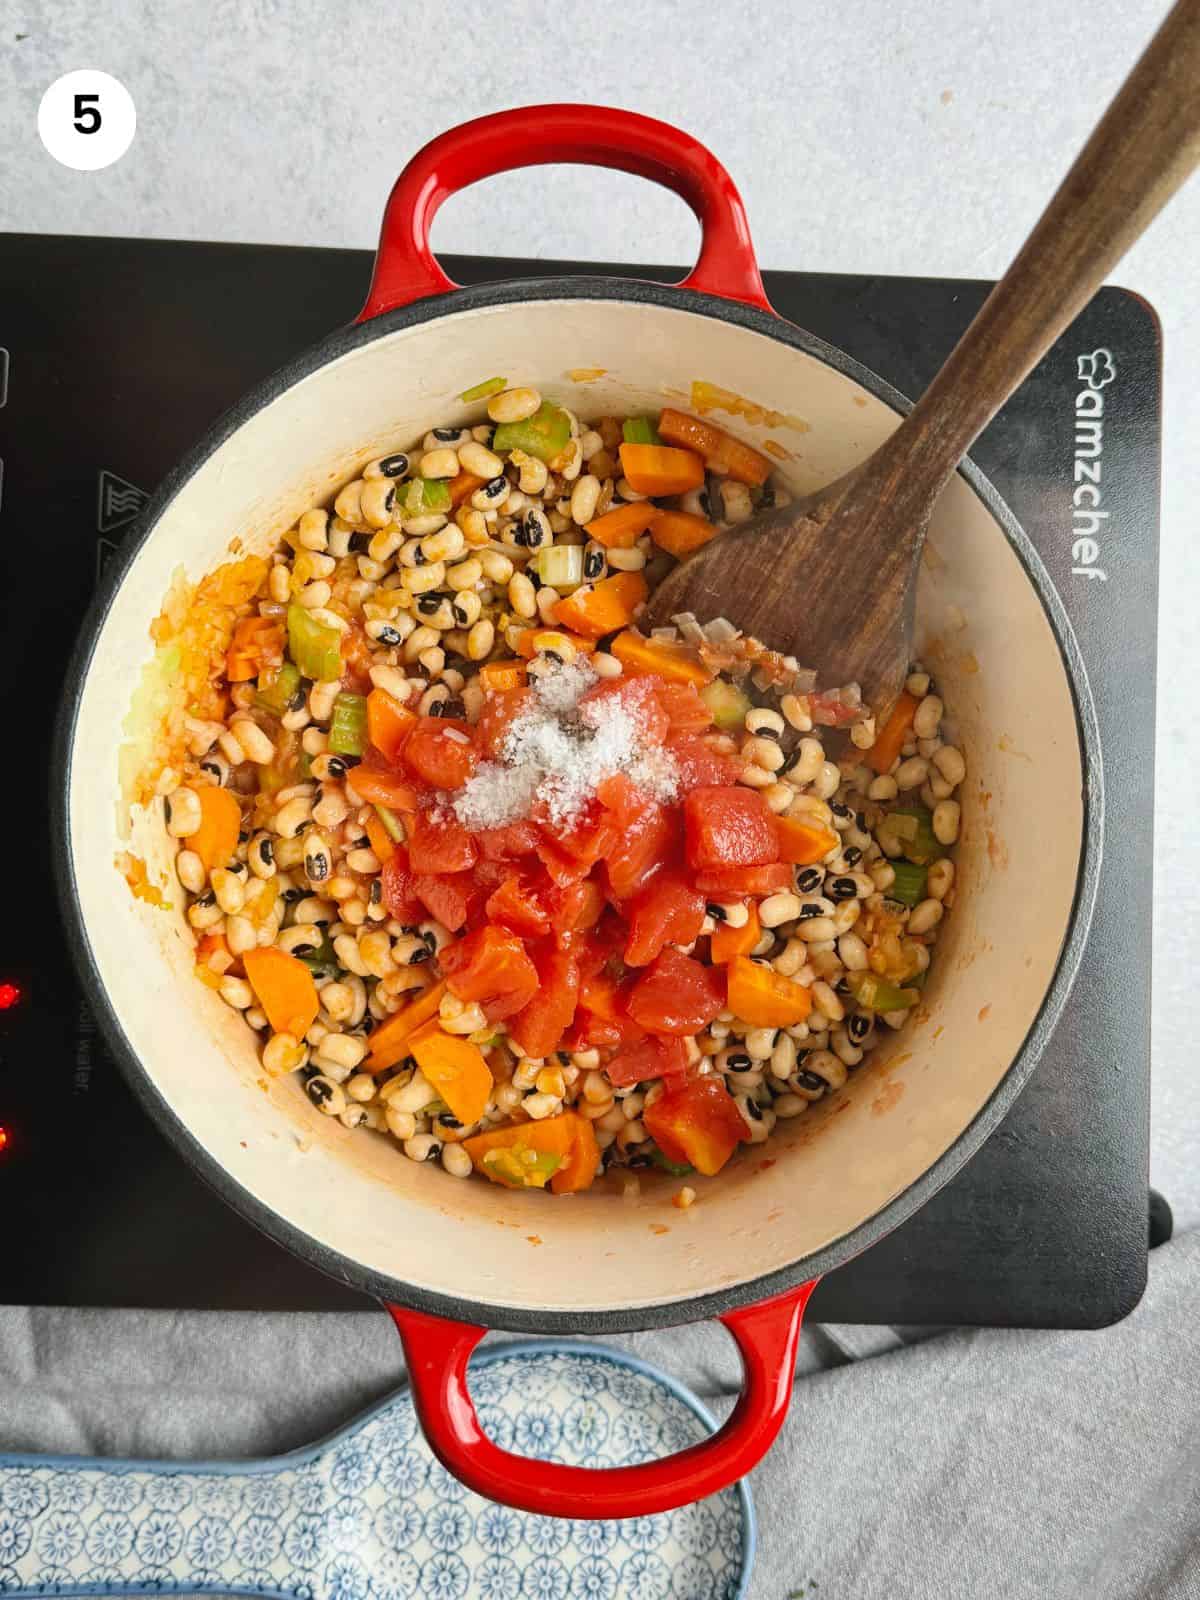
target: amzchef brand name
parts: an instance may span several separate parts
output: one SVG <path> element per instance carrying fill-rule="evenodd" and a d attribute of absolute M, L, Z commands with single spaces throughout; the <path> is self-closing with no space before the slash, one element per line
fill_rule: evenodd
<path fill-rule="evenodd" d="M 1117 371 L 1112 352 L 1106 348 L 1077 356 L 1077 376 L 1081 383 L 1075 402 L 1072 514 L 1072 575 L 1107 582 L 1107 572 L 1099 565 L 1102 549 L 1103 526 L 1110 514 L 1103 504 L 1103 442 L 1104 388 L 1116 378 Z"/>

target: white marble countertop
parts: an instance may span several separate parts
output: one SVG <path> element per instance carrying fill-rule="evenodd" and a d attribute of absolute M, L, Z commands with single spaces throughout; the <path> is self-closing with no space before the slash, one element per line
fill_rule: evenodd
<path fill-rule="evenodd" d="M 997 277 L 1166 9 L 1161 0 L 1103 0 L 1086 8 L 991 0 L 965 10 L 947 0 L 845 0 L 836 8 L 652 0 L 607 10 L 545 3 L 444 4 L 407 11 L 350 0 L 212 0 L 204 6 L 164 0 L 7 0 L 0 14 L 0 229 L 372 247 L 384 196 L 405 157 L 432 135 L 464 117 L 523 103 L 565 98 L 616 104 L 680 123 L 725 161 L 743 192 L 765 268 Z M 1195 688 L 1200 679 L 1200 566 L 1192 543 L 1200 488 L 1200 312 L 1197 307 L 1200 181 L 1196 179 L 1127 258 L 1117 280 L 1149 298 L 1164 322 L 1166 393 L 1158 728 L 1153 1177 L 1183 1221 L 1200 1221 L 1200 1093 L 1193 1056 L 1200 1014 L 1200 817 L 1193 787 L 1200 775 Z M 693 258 L 697 229 L 680 201 L 631 177 L 549 168 L 505 176 L 450 202 L 435 225 L 434 242 L 446 251 L 672 262 Z M 138 137 L 120 163 L 94 175 L 59 167 L 38 143 L 35 122 L 41 92 L 63 71 L 98 66 L 122 79 L 138 105 Z M 1138 827 L 1141 795 L 1113 795 L 1110 807 Z"/>

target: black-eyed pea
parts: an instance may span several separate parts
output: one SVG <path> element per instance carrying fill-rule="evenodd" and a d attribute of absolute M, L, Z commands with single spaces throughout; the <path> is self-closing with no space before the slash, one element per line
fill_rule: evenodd
<path fill-rule="evenodd" d="M 224 922 L 225 914 L 217 903 L 215 896 L 211 889 L 206 891 L 189 906 L 186 915 L 190 926 L 197 932 L 214 931 L 218 925 Z"/>
<path fill-rule="evenodd" d="M 346 1096 L 339 1084 L 326 1074 L 319 1074 L 307 1079 L 304 1085 L 305 1093 L 315 1107 L 327 1116 L 338 1117 L 347 1109 Z"/>
<path fill-rule="evenodd" d="M 836 764 L 824 759 L 810 786 L 812 792 L 818 799 L 829 800 L 835 795 L 841 783 L 841 773 Z"/>
<path fill-rule="evenodd" d="M 850 1037 L 846 1029 L 838 1028 L 832 1031 L 831 1040 L 832 1051 L 841 1062 L 848 1067 L 856 1066 L 862 1061 L 864 1052 Z"/>
<path fill-rule="evenodd" d="M 425 651 L 440 644 L 440 632 L 423 621 L 406 640 L 403 651 L 405 664 L 411 666 L 417 664 Z M 411 693 L 411 683 L 405 694 Z"/>
<path fill-rule="evenodd" d="M 930 896 L 940 901 L 945 899 L 953 885 L 955 874 L 955 863 L 947 857 L 943 857 L 933 863 L 928 869 L 927 888 Z"/>
<path fill-rule="evenodd" d="M 914 714 L 912 728 L 919 741 L 936 739 L 944 710 L 943 702 L 937 695 L 926 694 L 921 700 Z"/>
<path fill-rule="evenodd" d="M 776 1114 L 772 1108 L 760 1106 L 750 1093 L 738 1093 L 733 1097 L 747 1130 L 747 1142 L 755 1144 L 764 1142 L 768 1137 L 774 1125 Z"/>
<path fill-rule="evenodd" d="M 920 700 L 928 694 L 931 684 L 930 675 L 919 668 L 914 668 L 906 680 L 905 688 L 908 693 Z"/>
<path fill-rule="evenodd" d="M 488 415 L 492 422 L 499 424 L 524 420 L 537 412 L 542 403 L 540 392 L 531 387 L 513 387 L 493 396 L 489 399 L 487 407 Z"/>
<path fill-rule="evenodd" d="M 874 717 L 863 719 L 852 724 L 850 731 L 850 739 L 855 748 L 866 750 L 871 748 L 876 740 L 876 723 Z"/>
<path fill-rule="evenodd" d="M 199 831 L 202 821 L 202 811 L 199 797 L 193 789 L 183 786 L 176 789 L 164 799 L 164 812 L 168 833 L 177 838 L 187 838 Z"/>
<path fill-rule="evenodd" d="M 349 1100 L 362 1104 L 366 1104 L 374 1099 L 376 1091 L 376 1085 L 374 1077 L 369 1072 L 359 1072 L 351 1075 L 345 1082 L 343 1086 Z"/>
<path fill-rule="evenodd" d="M 221 910 L 228 915 L 238 913 L 242 910 L 245 899 L 245 888 L 241 877 L 225 868 L 214 868 L 210 876 L 211 887 L 217 903 Z"/>
<path fill-rule="evenodd" d="M 385 1122 L 387 1129 L 397 1140 L 404 1142 L 412 1138 L 416 1130 L 416 1120 L 413 1113 L 401 1110 L 388 1103 L 385 1109 Z"/>
<path fill-rule="evenodd" d="M 933 757 L 933 764 L 944 779 L 953 786 L 961 784 L 966 774 L 966 764 L 961 752 L 955 746 L 943 745 Z"/>
<path fill-rule="evenodd" d="M 362 521 L 361 506 L 361 497 L 365 480 L 357 479 L 343 487 L 335 498 L 334 509 L 337 517 L 350 524 L 361 525 Z"/>
<path fill-rule="evenodd" d="M 785 759 L 784 752 L 776 740 L 751 734 L 743 743 L 740 753 L 744 759 L 751 761 L 771 773 L 777 772 L 783 765 Z"/>
<path fill-rule="evenodd" d="M 942 918 L 944 911 L 942 901 L 931 897 L 918 903 L 910 912 L 907 925 L 908 931 L 912 934 L 921 934 L 931 931 Z"/>
<path fill-rule="evenodd" d="M 359 1036 L 330 1030 L 316 1047 L 315 1060 L 325 1071 L 331 1066 L 349 1075 L 359 1066 L 367 1052 L 368 1046 L 366 1039 Z"/>
<path fill-rule="evenodd" d="M 184 849 L 179 851 L 175 863 L 176 874 L 183 888 L 193 894 L 198 894 L 205 888 L 206 872 L 203 861 L 197 853 Z"/>
<path fill-rule="evenodd" d="M 427 479 L 449 479 L 455 477 L 460 469 L 460 459 L 457 451 L 453 447 L 440 445 L 424 452 L 418 464 L 418 472 L 421 477 Z"/>
<path fill-rule="evenodd" d="M 773 775 L 765 769 L 750 761 L 743 767 L 738 780 L 743 785 L 758 789 L 765 789 L 771 786 L 773 781 Z"/>
<path fill-rule="evenodd" d="M 307 1063 L 309 1053 L 307 1045 L 289 1033 L 273 1033 L 262 1053 L 262 1064 L 269 1077 L 281 1077 L 295 1071 Z"/>
<path fill-rule="evenodd" d="M 939 843 L 949 846 L 955 843 L 958 837 L 961 818 L 961 807 L 957 801 L 950 799 L 943 799 L 933 808 L 932 819 L 932 830 Z"/>
<path fill-rule="evenodd" d="M 244 1011 L 254 1004 L 254 993 L 250 985 L 243 979 L 232 976 L 226 976 L 221 979 L 219 990 L 222 999 L 234 1009 Z"/>

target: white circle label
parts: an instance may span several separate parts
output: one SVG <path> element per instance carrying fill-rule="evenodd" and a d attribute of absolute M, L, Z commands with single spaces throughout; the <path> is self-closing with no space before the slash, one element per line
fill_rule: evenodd
<path fill-rule="evenodd" d="M 76 170 L 93 171 L 107 167 L 121 158 L 132 143 L 136 127 L 136 109 L 130 93 L 118 79 L 98 69 L 86 68 L 67 73 L 51 84 L 42 97 L 37 118 L 39 135 L 48 153 L 62 164 Z"/>

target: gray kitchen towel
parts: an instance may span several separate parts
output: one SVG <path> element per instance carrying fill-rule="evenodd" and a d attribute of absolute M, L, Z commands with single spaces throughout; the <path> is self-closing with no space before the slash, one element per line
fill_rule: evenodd
<path fill-rule="evenodd" d="M 1089 1333 L 953 1331 L 922 1339 L 817 1327 L 805 1337 L 791 1418 L 772 1452 L 752 1477 L 761 1538 L 749 1600 L 957 1600 L 957 1596 L 1010 1600 L 1200 1600 L 1200 1233 L 1193 1232 L 1154 1253 L 1147 1296 L 1130 1318 L 1112 1329 Z M 320 1436 L 396 1386 L 401 1366 L 395 1335 L 383 1314 L 230 1315 L 0 1308 L 0 1449 L 174 1458 L 259 1455 L 293 1448 Z M 723 1417 L 737 1387 L 737 1362 L 721 1329 L 705 1326 L 612 1340 L 680 1377 Z"/>

